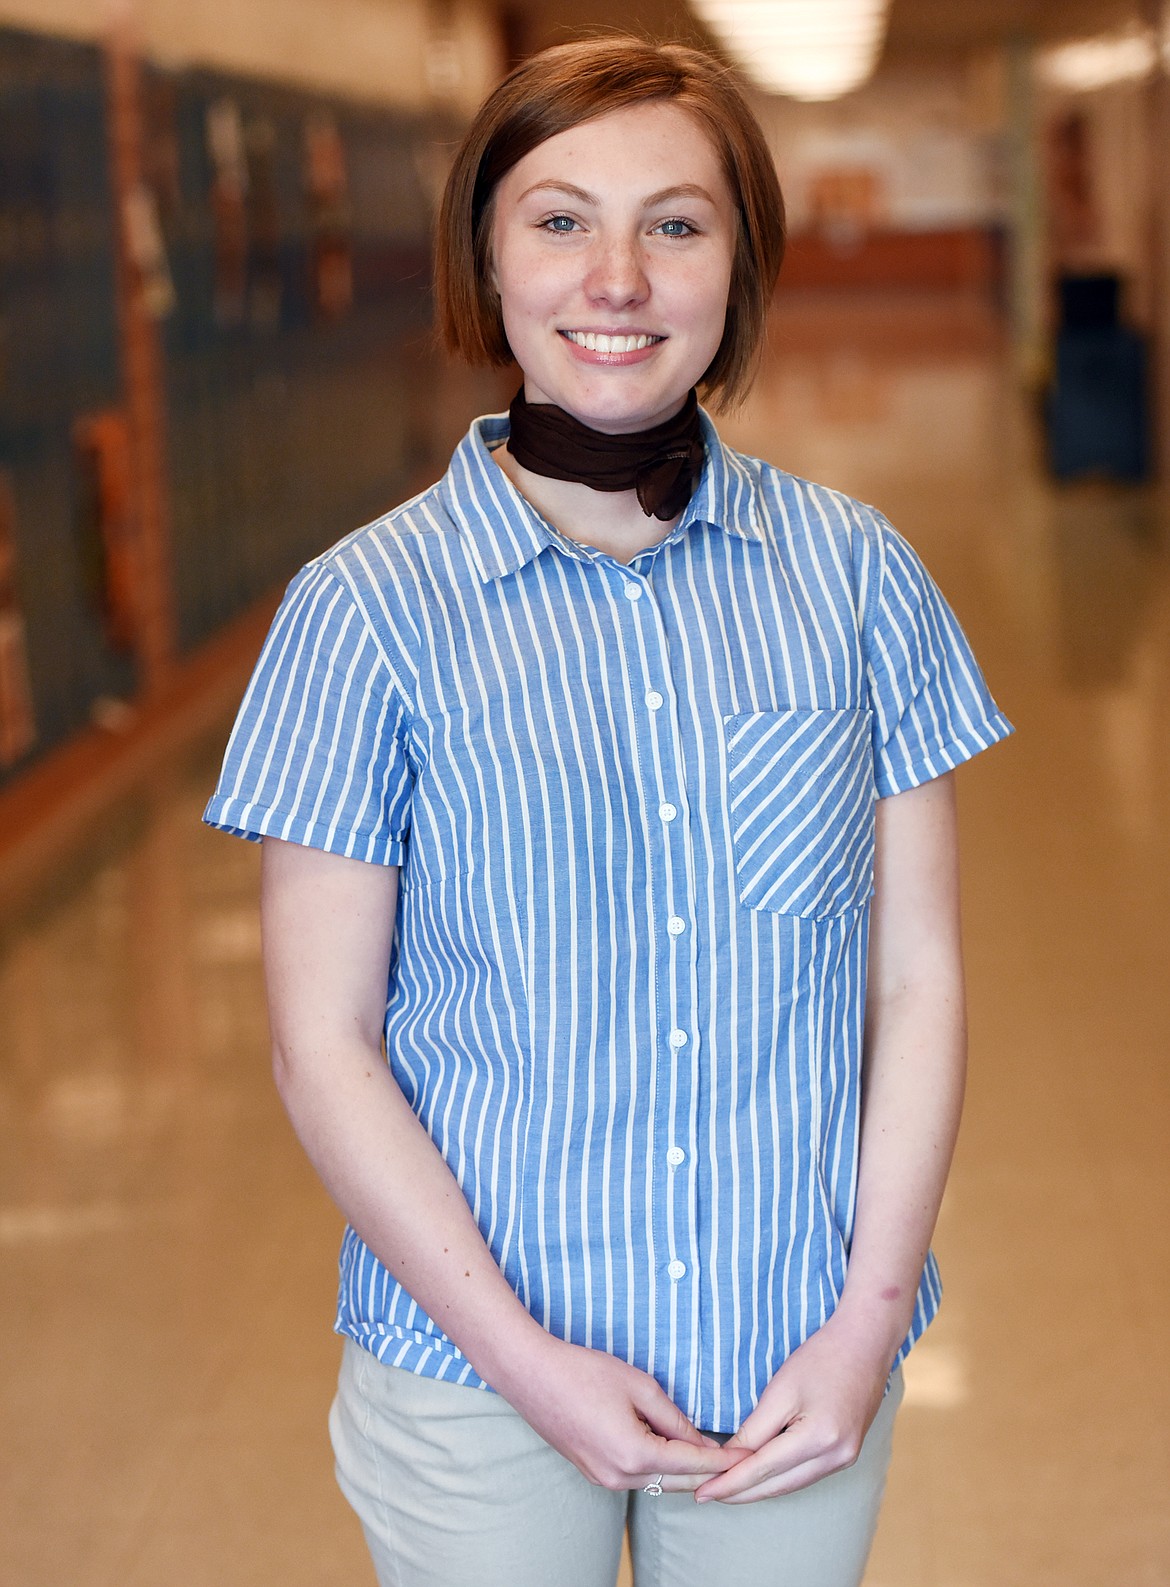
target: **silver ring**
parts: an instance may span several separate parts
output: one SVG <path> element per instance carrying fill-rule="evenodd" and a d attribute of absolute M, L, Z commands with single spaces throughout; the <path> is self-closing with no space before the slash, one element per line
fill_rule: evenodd
<path fill-rule="evenodd" d="M 646 1494 L 653 1497 L 657 1497 L 663 1495 L 662 1478 L 663 1474 L 660 1473 L 654 1476 L 649 1484 L 644 1487 L 642 1491 Z"/>

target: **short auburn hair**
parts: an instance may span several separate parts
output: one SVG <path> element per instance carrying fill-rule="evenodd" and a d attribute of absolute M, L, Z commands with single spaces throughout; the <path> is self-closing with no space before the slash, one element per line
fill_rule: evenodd
<path fill-rule="evenodd" d="M 503 176 L 538 145 L 565 130 L 610 112 L 655 101 L 673 104 L 691 114 L 710 137 L 721 161 L 739 218 L 725 329 L 717 353 L 701 379 L 705 393 L 722 409 L 742 399 L 751 381 L 785 244 L 784 205 L 774 165 L 761 129 L 729 69 L 708 55 L 680 44 L 657 44 L 632 36 L 610 36 L 562 44 L 534 55 L 515 68 L 485 100 L 457 151 L 442 198 L 436 243 L 436 306 L 439 332 L 446 349 L 473 364 L 504 365 L 511 360 L 498 297 L 491 282 L 489 255 L 494 194 Z"/>

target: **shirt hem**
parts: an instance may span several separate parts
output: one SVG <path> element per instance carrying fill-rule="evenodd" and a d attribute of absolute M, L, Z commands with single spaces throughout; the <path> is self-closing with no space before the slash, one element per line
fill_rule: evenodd
<path fill-rule="evenodd" d="M 425 1334 L 394 1325 L 362 1326 L 339 1317 L 334 1325 L 334 1332 L 366 1351 L 382 1364 L 408 1371 L 417 1376 L 474 1388 L 490 1393 L 498 1392 L 477 1374 L 469 1362 L 446 1337 Z"/>

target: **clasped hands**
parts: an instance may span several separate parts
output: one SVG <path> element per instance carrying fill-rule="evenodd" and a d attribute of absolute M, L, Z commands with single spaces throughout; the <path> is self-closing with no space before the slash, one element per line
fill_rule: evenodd
<path fill-rule="evenodd" d="M 795 1491 L 854 1463 L 884 1394 L 889 1364 L 831 1319 L 784 1362 L 739 1430 L 723 1445 L 699 1432 L 649 1375 L 606 1354 L 550 1339 L 538 1360 L 527 1362 L 522 1381 L 502 1391 L 540 1435 L 596 1484 L 617 1490 L 641 1488 L 660 1475 L 664 1492 L 694 1491 L 697 1502 L 745 1503 Z"/>

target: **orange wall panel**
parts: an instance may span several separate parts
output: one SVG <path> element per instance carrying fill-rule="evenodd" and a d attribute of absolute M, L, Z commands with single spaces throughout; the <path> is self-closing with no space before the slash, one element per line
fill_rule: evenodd
<path fill-rule="evenodd" d="M 924 232 L 880 230 L 839 238 L 823 233 L 805 233 L 791 237 L 781 279 L 784 288 L 924 289 L 992 292 L 999 277 L 999 252 L 995 235 L 980 228 Z"/>

